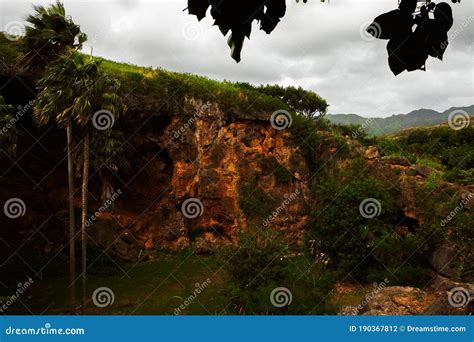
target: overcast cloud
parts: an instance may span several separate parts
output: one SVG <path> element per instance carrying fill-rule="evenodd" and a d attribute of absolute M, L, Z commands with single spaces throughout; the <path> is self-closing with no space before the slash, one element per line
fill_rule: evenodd
<path fill-rule="evenodd" d="M 474 13 L 472 0 L 463 0 L 461 4 L 453 4 L 455 23 L 450 33 L 450 43 L 443 62 L 429 58 L 427 65 L 428 72 L 405 73 L 395 78 L 387 66 L 386 41 L 378 40 L 366 41 L 360 37 L 360 28 L 381 13 L 396 8 L 398 0 L 331 0 L 329 5 L 316 0 L 311 0 L 306 4 L 288 0 L 287 14 L 273 33 L 268 36 L 254 24 L 251 40 L 245 42 L 241 63 L 237 64 L 230 58 L 226 40 L 208 17 L 201 21 L 183 11 L 188 1 L 182 0 L 106 0 L 98 1 L 64 0 L 67 11 L 89 36 L 86 52 L 93 46 L 94 54 L 111 59 L 145 66 L 162 67 L 170 70 L 200 74 L 219 80 L 246 81 L 257 84 L 272 83 L 299 85 L 315 91 L 328 100 L 331 113 L 355 113 L 365 116 L 384 116 L 407 112 L 421 107 L 443 110 L 453 106 L 474 105 L 474 66 L 473 51 Z M 49 1 L 0 0 L 0 30 L 13 21 L 22 21 L 31 10 L 31 4 L 45 4 Z"/>

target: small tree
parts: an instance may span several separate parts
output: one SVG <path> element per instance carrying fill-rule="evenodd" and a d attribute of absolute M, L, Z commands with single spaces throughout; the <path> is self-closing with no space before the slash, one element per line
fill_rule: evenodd
<path fill-rule="evenodd" d="M 323 117 L 327 112 L 328 104 L 325 99 L 324 99 L 314 92 L 309 90 L 306 90 L 301 87 L 296 87 L 292 86 L 284 87 L 277 85 L 269 85 L 265 86 L 261 86 L 257 89 L 262 93 L 280 99 L 296 112 L 304 116 L 309 119 L 315 119 Z"/>

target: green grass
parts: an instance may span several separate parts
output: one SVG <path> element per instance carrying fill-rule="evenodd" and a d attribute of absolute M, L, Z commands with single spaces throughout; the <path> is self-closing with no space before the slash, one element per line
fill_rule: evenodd
<path fill-rule="evenodd" d="M 220 314 L 227 307 L 227 300 L 221 290 L 226 281 L 226 275 L 221 267 L 223 262 L 217 256 L 194 256 L 189 249 L 175 253 L 159 253 L 158 259 L 138 264 L 132 264 L 124 265 L 124 270 L 129 270 L 128 277 L 123 275 L 121 271 L 113 275 L 88 275 L 88 300 L 86 314 L 99 315 L 126 315 L 151 314 L 170 315 L 194 292 L 197 283 L 201 284 L 209 278 L 211 281 L 209 286 L 197 296 L 196 300 L 182 311 L 181 315 L 214 314 Z M 35 281 L 30 293 L 31 297 L 27 305 L 34 313 L 39 313 L 47 308 L 46 314 L 63 314 L 69 312 L 69 294 L 67 286 L 68 280 L 66 276 Z M 100 287 L 109 287 L 114 292 L 115 298 L 113 305 L 103 308 L 96 307 L 91 300 L 93 291 Z M 22 305 L 17 305 L 7 313 L 25 313 Z M 80 286 L 78 281 L 78 295 Z"/>
<path fill-rule="evenodd" d="M 154 99 L 160 99 L 159 107 L 160 111 L 184 114 L 188 114 L 185 104 L 185 99 L 195 98 L 207 102 L 217 103 L 222 111 L 228 116 L 245 114 L 250 116 L 259 117 L 262 113 L 270 115 L 273 111 L 289 108 L 281 100 L 262 94 L 257 91 L 241 88 L 231 82 L 221 82 L 205 77 L 187 73 L 170 72 L 160 68 L 154 69 L 150 67 L 139 67 L 128 64 L 115 62 L 99 58 L 104 71 L 119 79 L 126 95 L 132 93 L 145 95 Z"/>
<path fill-rule="evenodd" d="M 157 106 L 153 110 L 173 114 L 189 114 L 190 109 L 185 104 L 185 99 L 195 98 L 205 102 L 216 103 L 226 115 L 231 116 L 244 114 L 248 117 L 269 117 L 274 111 L 282 109 L 289 110 L 288 106 L 280 100 L 261 93 L 256 90 L 243 88 L 233 82 L 221 82 L 205 77 L 187 73 L 170 72 L 160 68 L 142 67 L 125 63 L 114 62 L 100 57 L 94 57 L 101 62 L 101 68 L 111 76 L 121 81 L 123 96 L 127 96 L 133 93 L 140 99 L 154 100 Z M 14 65 L 17 57 L 20 53 L 21 40 L 14 42 L 8 40 L 0 33 L 0 54 L 2 61 L 8 65 Z"/>

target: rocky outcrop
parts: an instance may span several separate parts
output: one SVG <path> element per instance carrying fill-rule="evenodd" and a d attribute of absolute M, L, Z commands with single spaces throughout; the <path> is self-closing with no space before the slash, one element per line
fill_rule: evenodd
<path fill-rule="evenodd" d="M 465 315 L 470 313 L 471 308 L 469 298 L 465 295 L 470 288 L 472 296 L 472 286 L 465 284 L 450 284 L 446 283 L 441 287 L 434 287 L 424 290 L 412 287 L 394 286 L 382 288 L 371 296 L 369 296 L 360 304 L 356 306 L 350 306 L 343 308 L 339 315 L 443 315 Z"/>
<path fill-rule="evenodd" d="M 124 190 L 124 195 L 118 199 L 113 211 L 101 216 L 95 225 L 109 228 L 92 230 L 109 232 L 108 240 L 115 241 L 112 247 L 122 258 L 126 253 L 128 244 L 124 243 L 124 233 L 128 234 L 135 243 L 135 252 L 130 254 L 131 259 L 135 258 L 140 249 L 150 250 L 156 247 L 173 247 L 193 245 L 198 252 L 209 249 L 202 246 L 235 243 L 238 230 L 253 226 L 264 226 L 286 232 L 289 239 L 297 243 L 305 225 L 309 221 L 310 205 L 309 190 L 307 185 L 308 171 L 305 161 L 299 149 L 292 145 L 291 132 L 275 130 L 267 120 L 230 119 L 214 104 L 191 100 L 188 104 L 189 116 L 172 116 L 164 121 L 166 125 L 158 132 L 152 129 L 135 141 L 135 149 L 156 152 L 143 155 L 128 173 L 136 175 L 128 185 L 131 191 Z M 255 213 L 244 209 L 256 200 L 255 205 L 259 207 Z M 190 205 L 189 210 L 196 209 L 197 213 L 187 212 L 186 204 Z"/>

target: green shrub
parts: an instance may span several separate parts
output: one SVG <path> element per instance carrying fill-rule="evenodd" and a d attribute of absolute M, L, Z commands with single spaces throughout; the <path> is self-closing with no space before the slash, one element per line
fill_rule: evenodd
<path fill-rule="evenodd" d="M 469 169 L 467 170 L 463 170 L 457 167 L 445 172 L 443 176 L 443 179 L 449 182 L 464 184 L 468 185 L 469 184 L 474 184 L 474 168 Z"/>
<path fill-rule="evenodd" d="M 323 267 L 311 262 L 304 256 L 289 256 L 290 252 L 286 244 L 276 233 L 268 231 L 264 232 L 248 232 L 240 235 L 240 247 L 229 249 L 225 257 L 229 259 L 229 265 L 228 272 L 230 276 L 229 285 L 226 290 L 230 301 L 230 307 L 233 312 L 240 314 L 323 314 L 335 313 L 327 301 L 328 294 L 334 286 L 335 281 L 333 276 Z M 271 298 L 272 292 L 278 288 L 286 288 L 292 299 L 290 304 L 282 307 L 273 306 Z"/>
<path fill-rule="evenodd" d="M 427 265 L 429 252 L 424 245 L 431 245 L 432 241 L 427 239 L 429 231 L 423 227 L 410 227 L 413 231 L 403 234 L 397 232 L 396 227 L 399 223 L 403 223 L 404 218 L 399 208 L 399 197 L 397 188 L 390 189 L 385 183 L 366 174 L 363 161 L 359 161 L 344 170 L 338 170 L 338 177 L 333 176 L 334 171 L 323 174 L 315 191 L 318 205 L 311 230 L 312 237 L 320 243 L 321 250 L 329 256 L 333 268 L 337 271 L 338 277 L 343 279 L 350 275 L 362 281 L 389 278 L 395 278 L 394 283 L 410 285 L 414 279 L 406 269 L 410 263 L 417 265 Z M 361 215 L 359 207 L 363 200 L 371 198 L 377 200 L 380 204 L 380 215 L 372 218 L 367 218 Z"/>

